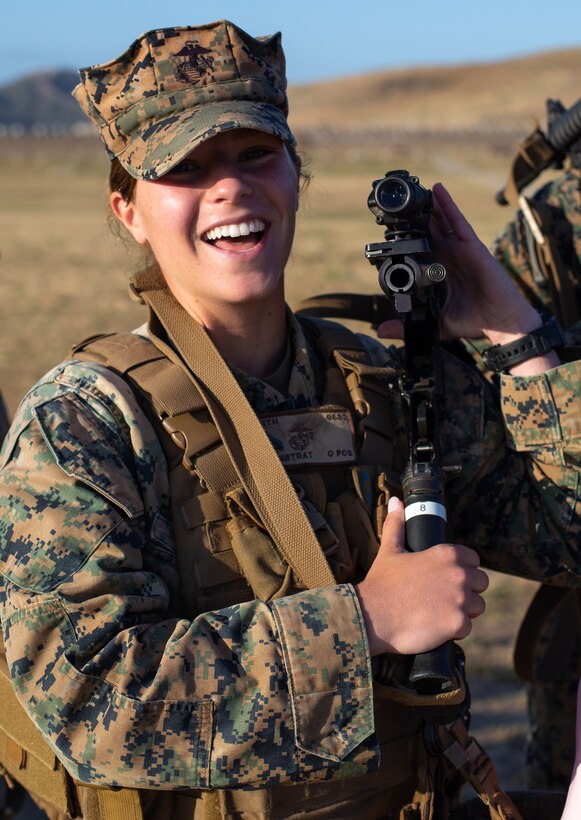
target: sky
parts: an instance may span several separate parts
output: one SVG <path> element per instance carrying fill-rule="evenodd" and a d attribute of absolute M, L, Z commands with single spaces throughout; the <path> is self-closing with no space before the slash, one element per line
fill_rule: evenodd
<path fill-rule="evenodd" d="M 79 68 L 117 58 L 143 31 L 170 26 L 195 25 L 227 18 L 255 36 L 282 31 L 290 84 L 303 84 L 378 70 L 420 66 L 497 61 L 556 49 L 581 47 L 581 3 L 577 0 L 351 0 L 197 0 L 167 2 L 104 0 L 84 6 L 81 0 L 5 0 L 0 11 L 0 29 L 4 34 L 0 48 L 0 86 L 36 71 L 57 68 Z"/>

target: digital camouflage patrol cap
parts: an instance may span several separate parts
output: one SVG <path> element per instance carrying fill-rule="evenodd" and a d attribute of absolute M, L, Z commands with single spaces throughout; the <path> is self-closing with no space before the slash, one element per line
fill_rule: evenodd
<path fill-rule="evenodd" d="M 286 92 L 285 60 L 280 32 L 269 37 L 254 38 L 227 20 L 196 27 L 165 28 L 144 33 L 119 57 L 109 62 L 79 70 L 80 82 L 72 92 L 82 109 L 98 127 L 110 157 L 117 159 L 133 177 L 152 180 L 162 176 L 199 144 L 221 132 L 241 128 L 249 128 L 273 134 L 294 146 L 295 141 L 287 123 L 288 103 Z"/>

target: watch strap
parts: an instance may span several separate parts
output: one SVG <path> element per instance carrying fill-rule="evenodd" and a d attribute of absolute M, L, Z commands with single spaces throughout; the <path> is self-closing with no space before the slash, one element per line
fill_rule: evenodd
<path fill-rule="evenodd" d="M 514 366 L 531 358 L 537 357 L 562 346 L 565 342 L 563 331 L 557 319 L 552 316 L 545 316 L 541 314 L 544 321 L 543 325 L 522 337 L 504 345 L 496 344 L 484 350 L 482 354 L 484 362 L 489 369 L 498 372 L 506 371 Z"/>

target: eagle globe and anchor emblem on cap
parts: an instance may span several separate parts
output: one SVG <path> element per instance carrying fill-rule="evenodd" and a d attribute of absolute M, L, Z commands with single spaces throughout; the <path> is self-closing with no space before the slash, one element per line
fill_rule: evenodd
<path fill-rule="evenodd" d="M 213 71 L 214 56 L 211 56 L 211 50 L 202 46 L 198 42 L 191 40 L 187 40 L 179 51 L 173 54 L 174 57 L 186 57 L 185 61 L 178 64 L 174 71 L 175 78 L 180 82 L 185 83 L 195 83 L 202 79 L 209 71 Z"/>

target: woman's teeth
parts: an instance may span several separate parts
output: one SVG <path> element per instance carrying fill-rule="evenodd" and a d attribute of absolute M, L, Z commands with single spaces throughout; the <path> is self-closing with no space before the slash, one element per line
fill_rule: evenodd
<path fill-rule="evenodd" d="M 204 236 L 204 240 L 211 241 L 223 238 L 237 238 L 241 236 L 247 236 L 253 233 L 258 233 L 264 231 L 266 226 L 263 220 L 258 219 L 234 224 L 219 226 L 208 231 Z"/>

